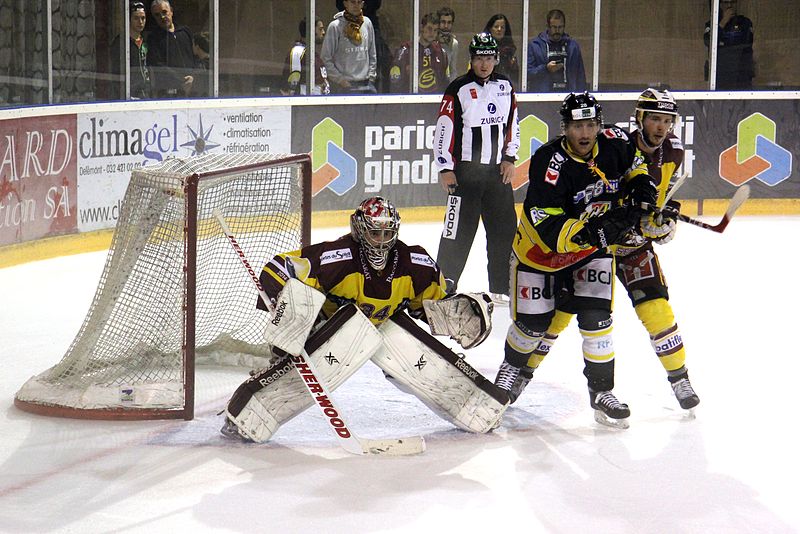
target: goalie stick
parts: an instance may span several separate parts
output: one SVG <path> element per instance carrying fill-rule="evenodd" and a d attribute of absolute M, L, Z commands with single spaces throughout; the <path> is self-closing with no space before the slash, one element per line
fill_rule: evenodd
<path fill-rule="evenodd" d="M 414 436 L 402 438 L 376 439 L 366 439 L 357 437 L 349 428 L 342 413 L 334 404 L 328 388 L 321 379 L 315 365 L 304 348 L 300 354 L 292 357 L 295 367 L 314 402 L 334 432 L 344 450 L 350 453 L 359 455 L 370 454 L 409 455 L 422 453 L 425 449 L 425 442 L 423 436 Z M 274 314 L 274 309 L 270 300 L 260 283 L 259 277 L 250 264 L 244 252 L 229 227 L 221 211 L 215 207 L 213 214 L 234 251 L 249 274 L 261 299 L 271 314 Z M 312 388 L 312 384 L 317 388 L 316 394 Z"/>
<path fill-rule="evenodd" d="M 643 208 L 657 212 L 662 212 L 680 221 L 684 222 L 719 233 L 724 231 L 739 208 L 749 197 L 750 189 L 749 185 L 744 185 L 739 188 L 731 199 L 727 208 L 720 222 L 715 225 L 708 224 L 683 214 L 676 210 L 668 207 L 658 208 L 650 204 L 643 204 Z"/>

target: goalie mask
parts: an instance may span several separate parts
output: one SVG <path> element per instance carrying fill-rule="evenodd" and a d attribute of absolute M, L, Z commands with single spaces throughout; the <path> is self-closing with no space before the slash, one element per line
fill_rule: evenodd
<path fill-rule="evenodd" d="M 400 217 L 395 206 L 382 197 L 373 197 L 363 201 L 351 216 L 351 233 L 354 239 L 360 243 L 371 267 L 378 271 L 383 270 L 388 262 L 388 257 L 397 240 L 400 223 Z"/>
<path fill-rule="evenodd" d="M 650 142 L 646 137 L 643 122 L 648 113 L 659 113 L 673 116 L 673 123 L 668 132 L 672 132 L 679 119 L 678 106 L 676 102 L 669 91 L 659 91 L 648 87 L 637 99 L 635 111 L 635 119 L 637 127 L 642 134 L 642 138 L 647 146 L 651 148 L 657 148 L 659 144 L 652 147 Z"/>

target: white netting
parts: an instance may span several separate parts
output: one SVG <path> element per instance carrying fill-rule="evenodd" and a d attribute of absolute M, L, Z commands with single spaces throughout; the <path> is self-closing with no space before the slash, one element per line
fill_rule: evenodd
<path fill-rule="evenodd" d="M 262 338 L 268 314 L 255 308 L 257 295 L 249 277 L 212 216 L 212 209 L 220 208 L 256 270 L 276 253 L 301 247 L 303 213 L 301 169 L 299 162 L 270 164 L 271 160 L 286 160 L 282 155 L 230 156 L 209 155 L 185 160 L 171 159 L 160 165 L 133 171 L 101 279 L 85 321 L 60 363 L 29 380 L 16 395 L 18 404 L 47 405 L 79 410 L 180 410 L 185 406 L 183 341 L 185 329 L 186 279 L 186 187 L 189 177 L 198 173 L 197 200 L 195 362 L 256 367 L 264 365 L 269 351 Z"/>

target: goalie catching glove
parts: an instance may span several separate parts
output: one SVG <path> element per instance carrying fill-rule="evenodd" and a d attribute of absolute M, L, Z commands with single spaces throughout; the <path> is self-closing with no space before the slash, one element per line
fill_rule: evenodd
<path fill-rule="evenodd" d="M 424 300 L 423 305 L 431 333 L 435 335 L 448 335 L 457 342 L 465 349 L 473 348 L 483 342 L 489 335 L 492 327 L 491 316 L 493 309 L 493 304 L 490 297 L 484 293 L 467 293 L 451 295 L 440 300 Z"/>

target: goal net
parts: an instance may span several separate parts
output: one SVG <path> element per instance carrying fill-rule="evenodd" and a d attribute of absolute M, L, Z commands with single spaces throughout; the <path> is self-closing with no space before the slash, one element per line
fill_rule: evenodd
<path fill-rule="evenodd" d="M 255 266 L 267 262 L 275 253 L 296 249 L 308 243 L 310 228 L 310 160 L 308 155 L 209 155 L 185 159 L 174 159 L 133 171 L 101 278 L 85 320 L 60 363 L 28 380 L 16 394 L 15 405 L 24 410 L 46 415 L 101 419 L 130 419 L 193 418 L 195 364 L 242 365 L 256 368 L 266 364 L 270 348 L 262 341 L 268 314 L 255 308 L 257 293 L 211 213 L 216 207 L 222 211 L 242 247 Z"/>

